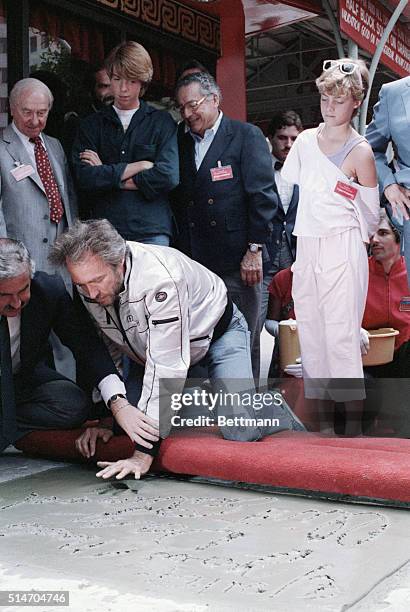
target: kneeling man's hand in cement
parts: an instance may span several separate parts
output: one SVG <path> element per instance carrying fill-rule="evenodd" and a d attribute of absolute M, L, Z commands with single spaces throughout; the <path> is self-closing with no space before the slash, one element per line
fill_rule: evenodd
<path fill-rule="evenodd" d="M 89 427 L 76 439 L 75 444 L 77 450 L 83 457 L 88 458 L 94 456 L 96 448 L 97 439 L 102 439 L 105 444 L 113 435 L 113 433 L 111 430 L 104 427 Z"/>
<path fill-rule="evenodd" d="M 116 475 L 116 479 L 120 479 L 130 474 L 134 474 L 135 479 L 139 479 L 142 475 L 146 474 L 149 470 L 153 461 L 153 457 L 151 456 L 136 450 L 130 458 L 113 462 L 97 462 L 97 466 L 105 468 L 97 472 L 96 476 L 106 479 Z"/>
<path fill-rule="evenodd" d="M 148 441 L 158 441 L 159 437 L 159 429 L 158 422 L 145 414 L 137 408 L 127 403 L 117 408 L 117 406 L 112 411 L 114 417 L 120 426 L 133 441 L 147 448 L 152 448 L 152 444 Z"/>

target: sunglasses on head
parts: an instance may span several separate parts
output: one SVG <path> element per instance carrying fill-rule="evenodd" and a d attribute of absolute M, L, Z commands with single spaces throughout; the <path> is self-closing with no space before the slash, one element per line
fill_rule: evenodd
<path fill-rule="evenodd" d="M 344 74 L 349 75 L 353 74 L 358 67 L 356 63 L 339 60 L 329 60 L 331 59 L 323 61 L 323 70 L 326 71 L 330 70 L 336 67 L 338 67 L 340 71 Z"/>

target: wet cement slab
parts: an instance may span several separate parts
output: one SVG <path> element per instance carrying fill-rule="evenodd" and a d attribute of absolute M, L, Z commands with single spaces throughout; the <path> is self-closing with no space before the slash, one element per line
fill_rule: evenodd
<path fill-rule="evenodd" d="M 410 608 L 410 562 L 408 562 L 397 571 L 392 574 L 387 576 L 366 596 L 361 599 L 351 610 L 355 612 L 368 612 L 372 611 L 395 612 L 408 612 Z"/>
<path fill-rule="evenodd" d="M 403 510 L 342 504 L 247 491 L 212 485 L 155 477 L 143 480 L 109 483 L 96 479 L 93 470 L 78 465 L 41 473 L 0 484 L 0 589 L 65 589 L 70 591 L 70 610 L 75 612 L 144 610 L 157 611 L 201 610 L 296 611 L 387 610 L 397 612 L 400 608 L 390 607 L 404 597 L 408 578 L 410 512 Z"/>
<path fill-rule="evenodd" d="M 24 477 L 41 472 L 56 468 L 60 468 L 69 463 L 52 461 L 38 458 L 31 458 L 26 456 L 20 451 L 11 446 L 10 445 L 3 453 L 0 458 L 0 483 Z"/>

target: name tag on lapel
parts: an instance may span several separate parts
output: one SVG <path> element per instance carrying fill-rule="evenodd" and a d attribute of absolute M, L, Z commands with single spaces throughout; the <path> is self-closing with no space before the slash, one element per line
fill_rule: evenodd
<path fill-rule="evenodd" d="M 356 188 L 349 184 L 345 183 L 341 181 L 337 181 L 336 186 L 334 190 L 334 192 L 347 198 L 351 200 L 354 200 L 356 196 L 358 191 Z"/>
<path fill-rule="evenodd" d="M 231 165 L 222 166 L 221 162 L 218 162 L 218 166 L 210 169 L 211 177 L 213 182 L 231 179 L 233 178 L 233 173 Z"/>
<path fill-rule="evenodd" d="M 34 169 L 31 165 L 27 164 L 21 164 L 15 168 L 10 171 L 12 175 L 15 179 L 18 182 L 29 176 L 30 176 L 35 173 Z"/>

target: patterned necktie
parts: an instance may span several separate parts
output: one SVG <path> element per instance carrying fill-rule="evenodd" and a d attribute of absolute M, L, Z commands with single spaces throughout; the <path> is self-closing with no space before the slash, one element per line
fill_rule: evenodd
<path fill-rule="evenodd" d="M 0 363 L 1 369 L 0 386 L 1 408 L 1 418 L 0 422 L 2 429 L 2 435 L 7 441 L 12 442 L 15 440 L 16 431 L 15 408 L 14 386 L 11 355 L 9 330 L 7 321 L 7 317 L 1 317 L 0 322 Z"/>
<path fill-rule="evenodd" d="M 282 163 L 284 162 L 276 161 L 274 165 L 275 172 L 276 171 L 280 171 L 282 168 L 284 164 Z"/>
<path fill-rule="evenodd" d="M 53 172 L 47 152 L 43 145 L 41 138 L 39 136 L 33 139 L 30 139 L 30 142 L 34 143 L 34 150 L 37 169 L 38 173 L 43 184 L 47 199 L 49 204 L 50 214 L 50 220 L 55 223 L 59 223 L 64 213 L 64 209 L 57 184 Z"/>

